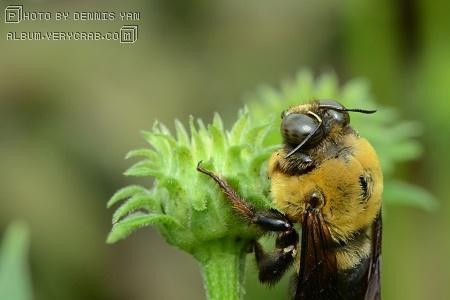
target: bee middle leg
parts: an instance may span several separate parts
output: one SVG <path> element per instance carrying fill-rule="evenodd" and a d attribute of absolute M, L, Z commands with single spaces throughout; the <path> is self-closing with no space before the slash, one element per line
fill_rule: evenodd
<path fill-rule="evenodd" d="M 256 260 L 259 271 L 259 279 L 262 283 L 273 284 L 279 281 L 284 274 L 294 261 L 297 254 L 298 235 L 294 228 L 290 229 L 290 230 L 278 233 L 276 240 L 276 250 L 267 254 L 258 242 L 255 242 L 254 248 Z"/>
<path fill-rule="evenodd" d="M 252 205 L 243 200 L 227 182 L 214 173 L 201 167 L 199 162 L 197 170 L 209 176 L 219 185 L 226 197 L 230 202 L 235 212 L 251 224 L 255 224 L 262 230 L 266 232 L 278 232 L 276 240 L 276 251 L 269 253 L 265 253 L 259 243 L 255 241 L 253 249 L 254 250 L 259 271 L 259 278 L 261 282 L 271 284 L 275 283 L 282 277 L 285 272 L 292 264 L 297 254 L 297 247 L 299 239 L 298 235 L 291 222 L 286 215 L 274 209 L 270 209 L 261 211 L 257 211 Z"/>

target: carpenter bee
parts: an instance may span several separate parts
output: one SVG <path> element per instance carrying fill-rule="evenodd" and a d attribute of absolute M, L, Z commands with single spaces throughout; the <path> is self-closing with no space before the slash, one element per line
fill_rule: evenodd
<path fill-rule="evenodd" d="M 361 137 L 350 125 L 349 111 L 370 114 L 376 111 L 359 109 L 348 109 L 334 100 L 320 100 L 291 107 L 282 113 L 281 130 L 283 141 L 282 148 L 274 152 L 268 162 L 268 173 L 271 183 L 271 194 L 275 208 L 260 211 L 240 197 L 224 179 L 198 165 L 197 170 L 210 176 L 221 188 L 236 213 L 241 216 L 250 224 L 254 224 L 265 232 L 276 232 L 276 250 L 267 254 L 255 240 L 253 247 L 259 272 L 259 278 L 262 283 L 275 284 L 292 264 L 296 265 L 295 277 L 291 285 L 292 299 L 359 299 L 372 300 L 381 298 L 380 285 L 381 243 L 381 199 L 383 187 L 382 173 L 376 153 L 367 140 Z M 293 223 L 301 223 L 301 238 L 294 227 Z"/>

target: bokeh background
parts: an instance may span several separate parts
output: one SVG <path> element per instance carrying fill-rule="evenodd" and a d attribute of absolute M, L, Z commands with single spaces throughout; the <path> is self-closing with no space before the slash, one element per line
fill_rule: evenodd
<path fill-rule="evenodd" d="M 333 69 L 342 81 L 355 77 L 365 77 L 370 81 L 373 93 L 380 103 L 400 108 L 402 118 L 420 121 L 423 126 L 422 142 L 425 150 L 421 159 L 397 169 L 399 177 L 425 187 L 436 196 L 440 206 L 433 214 L 416 208 L 388 206 L 384 224 L 383 293 L 385 299 L 448 299 L 450 295 L 450 210 L 449 200 L 450 139 L 450 2 L 441 0 L 316 1 L 308 0 L 279 2 L 263 0 L 237 1 L 167 0 L 139 1 L 67 1 L 1 2 L 1 11 L 8 4 L 23 4 L 26 10 L 47 11 L 139 11 L 139 40 L 131 46 L 112 41 L 6 41 L 6 33 L 10 31 L 115 31 L 127 22 L 63 22 L 47 21 L 10 24 L 0 23 L 0 233 L 14 220 L 23 220 L 28 226 L 31 238 L 28 259 L 33 295 L 36 300 L 74 299 L 204 299 L 199 267 L 191 257 L 167 245 L 154 229 L 148 228 L 115 245 L 105 245 L 105 238 L 110 228 L 112 211 L 105 208 L 106 201 L 117 189 L 131 183 L 151 184 L 144 180 L 128 179 L 121 174 L 130 164 L 123 159 L 126 151 L 145 145 L 138 131 L 151 128 L 155 118 L 170 125 L 176 117 L 185 123 L 191 114 L 211 121 L 213 111 L 220 111 L 228 125 L 233 121 L 245 95 L 262 84 L 278 85 L 281 80 L 293 76 L 299 68 L 310 67 L 316 74 Z M 247 299 L 285 299 L 285 286 L 271 289 L 259 285 L 254 274 L 254 261 L 248 259 Z"/>

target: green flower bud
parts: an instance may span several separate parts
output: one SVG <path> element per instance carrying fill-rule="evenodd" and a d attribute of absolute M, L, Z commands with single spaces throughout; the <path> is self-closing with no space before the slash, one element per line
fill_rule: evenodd
<path fill-rule="evenodd" d="M 254 228 L 243 223 L 233 213 L 228 203 L 214 182 L 196 170 L 197 162 L 203 161 L 204 166 L 224 176 L 242 196 L 257 207 L 266 207 L 270 205 L 268 181 L 266 177 L 264 163 L 274 148 L 263 144 L 272 124 L 256 125 L 250 118 L 247 110 L 243 110 L 233 128 L 229 131 L 224 130 L 222 121 L 219 115 L 215 115 L 212 124 L 206 127 L 201 120 L 190 119 L 188 132 L 179 121 L 175 121 L 176 135 L 172 135 L 164 125 L 156 123 L 151 131 L 142 133 L 153 149 L 141 149 L 128 152 L 127 158 L 139 156 L 143 158 L 124 173 L 129 176 L 150 176 L 155 178 L 153 186 L 150 190 L 139 186 L 129 186 L 118 191 L 108 203 L 109 207 L 118 202 L 126 199 L 113 215 L 113 227 L 107 241 L 111 243 L 128 236 L 134 229 L 150 225 L 156 226 L 169 243 L 193 254 L 195 250 L 212 241 L 224 239 L 241 239 L 250 241 L 258 238 L 258 233 Z"/>

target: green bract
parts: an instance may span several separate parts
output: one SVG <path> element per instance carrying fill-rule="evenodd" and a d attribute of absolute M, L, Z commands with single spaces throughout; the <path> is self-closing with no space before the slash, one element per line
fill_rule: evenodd
<path fill-rule="evenodd" d="M 176 134 L 172 135 L 164 125 L 156 123 L 151 131 L 143 132 L 144 137 L 152 147 L 130 151 L 126 158 L 139 157 L 143 158 L 124 173 L 128 176 L 144 176 L 153 177 L 154 181 L 150 188 L 133 185 L 120 190 L 108 201 L 108 207 L 121 202 L 113 216 L 113 226 L 107 241 L 113 243 L 127 236 L 136 229 L 150 225 L 155 226 L 170 244 L 190 253 L 200 262 L 209 299 L 240 299 L 243 294 L 242 284 L 243 280 L 245 256 L 250 241 L 258 238 L 260 233 L 252 226 L 245 224 L 231 211 L 230 206 L 215 183 L 208 177 L 196 171 L 197 162 L 203 161 L 203 166 L 223 176 L 237 191 L 244 198 L 258 208 L 270 207 L 269 183 L 266 174 L 265 162 L 281 141 L 279 131 L 280 113 L 289 106 L 317 99 L 333 98 L 350 108 L 378 109 L 377 113 L 369 116 L 351 112 L 351 125 L 372 143 L 379 155 L 385 177 L 384 203 L 398 203 L 416 205 L 426 209 L 434 208 L 434 201 L 430 194 L 420 187 L 394 179 L 393 171 L 397 163 L 417 158 L 421 152 L 421 146 L 413 139 L 421 132 L 418 123 L 401 121 L 396 110 L 380 106 L 372 98 L 364 81 L 354 80 L 339 88 L 335 75 L 325 74 L 315 81 L 309 72 L 303 71 L 292 81 L 286 82 L 279 91 L 264 87 L 249 100 L 249 109 L 242 109 L 230 131 L 224 129 L 222 121 L 218 113 L 214 116 L 212 124 L 206 125 L 199 119 L 190 118 L 188 131 L 179 121 L 175 121 Z"/>

